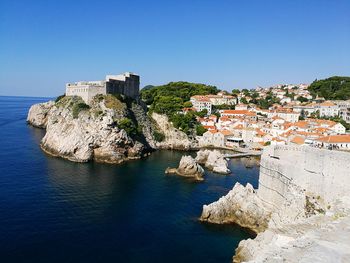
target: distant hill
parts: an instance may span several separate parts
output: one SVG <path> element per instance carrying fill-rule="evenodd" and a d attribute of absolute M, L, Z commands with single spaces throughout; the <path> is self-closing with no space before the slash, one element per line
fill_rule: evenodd
<path fill-rule="evenodd" d="M 311 94 L 314 96 L 318 95 L 319 96 L 329 100 L 345 100 L 350 99 L 350 77 L 347 77 L 336 76 L 321 80 L 315 80 L 308 88 Z"/>

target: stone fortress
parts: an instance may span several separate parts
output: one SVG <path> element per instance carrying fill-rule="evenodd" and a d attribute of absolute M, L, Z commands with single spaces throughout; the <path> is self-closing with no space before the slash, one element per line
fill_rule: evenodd
<path fill-rule="evenodd" d="M 66 83 L 66 96 L 79 96 L 83 99 L 85 103 L 89 104 L 94 96 L 100 94 L 121 94 L 131 98 L 136 99 L 139 95 L 140 77 L 133 73 L 128 72 L 118 75 L 107 75 L 105 80 L 97 81 L 82 81 L 71 83 Z"/>

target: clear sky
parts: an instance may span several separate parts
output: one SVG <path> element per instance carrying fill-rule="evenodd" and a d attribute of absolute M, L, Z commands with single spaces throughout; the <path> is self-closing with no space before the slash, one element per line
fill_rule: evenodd
<path fill-rule="evenodd" d="M 127 71 L 138 73 L 141 77 L 141 86 L 152 84 L 156 85 L 179 80 L 204 83 L 215 85 L 222 89 L 245 88 L 252 88 L 280 83 L 303 83 L 335 75 L 350 75 L 350 0 L 330 0 L 277 0 L 273 1 L 227 0 L 157 0 L 115 1 L 94 0 L 0 0 L 0 95 L 54 96 L 64 93 L 64 86 L 66 82 L 103 79 L 106 74 L 121 73 Z"/>

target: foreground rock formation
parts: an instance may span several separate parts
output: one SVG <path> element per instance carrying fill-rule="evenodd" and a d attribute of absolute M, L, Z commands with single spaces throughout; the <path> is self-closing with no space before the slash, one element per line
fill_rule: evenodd
<path fill-rule="evenodd" d="M 181 176 L 193 178 L 199 181 L 202 181 L 204 172 L 203 168 L 190 156 L 182 156 L 178 168 L 167 168 L 165 172 L 167 174 L 176 174 Z"/>
<path fill-rule="evenodd" d="M 130 106 L 111 95 L 101 95 L 95 97 L 90 106 L 88 106 L 78 97 L 65 97 L 57 102 L 52 102 L 37 104 L 32 106 L 29 111 L 27 121 L 34 126 L 44 128 L 46 128 L 46 133 L 41 142 L 41 148 L 46 152 L 52 155 L 61 157 L 76 162 L 86 162 L 92 160 L 109 163 L 119 163 L 127 160 L 140 158 L 152 149 L 154 142 L 150 135 L 146 136 L 142 133 L 134 134 L 134 137 L 124 129 L 119 127 L 121 124 L 121 120 L 128 120 L 125 126 L 131 130 L 136 130 L 135 126 L 142 127 L 142 131 L 151 129 L 147 124 L 147 116 L 139 105 Z"/>
<path fill-rule="evenodd" d="M 307 147 L 279 146 L 270 146 L 264 150 L 261 160 L 259 187 L 256 192 L 249 184 L 245 187 L 238 184 L 225 196 L 218 201 L 203 207 L 201 220 L 216 223 L 236 223 L 249 228 L 259 233 L 256 238 L 241 241 L 234 257 L 234 262 L 350 262 L 350 175 L 350 153 L 332 151 Z"/>
<path fill-rule="evenodd" d="M 210 170 L 211 170 L 216 173 L 224 174 L 228 174 L 231 172 L 228 168 L 228 164 L 224 157 L 224 155 L 217 150 L 201 150 L 197 152 L 196 160 L 198 163 L 203 165 Z"/>
<path fill-rule="evenodd" d="M 264 208 L 263 202 L 256 196 L 255 191 L 251 185 L 249 184 L 245 187 L 237 183 L 232 190 L 227 195 L 222 197 L 216 202 L 209 205 L 204 205 L 200 220 L 218 224 L 231 223 L 235 223 L 252 230 L 257 233 L 266 229 L 270 218 L 270 212 Z"/>

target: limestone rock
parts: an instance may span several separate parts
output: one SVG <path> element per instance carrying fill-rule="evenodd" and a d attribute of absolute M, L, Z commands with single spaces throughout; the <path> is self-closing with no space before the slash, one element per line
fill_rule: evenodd
<path fill-rule="evenodd" d="M 229 223 L 234 223 L 240 225 L 240 226 L 249 228 L 257 233 L 266 229 L 270 218 L 270 212 L 266 208 L 262 201 L 258 197 L 253 187 L 249 184 L 245 187 L 238 183 L 236 183 L 234 187 L 227 195 L 222 197 L 217 201 L 211 204 L 203 206 L 202 214 L 200 220 L 218 224 Z"/>
<path fill-rule="evenodd" d="M 141 158 L 146 152 L 151 150 L 150 145 L 134 140 L 128 135 L 125 130 L 118 128 L 118 120 L 125 118 L 130 118 L 129 108 L 124 104 L 111 95 L 101 96 L 93 100 L 89 108 L 86 107 L 78 111 L 74 108 L 77 104 L 81 103 L 81 99 L 76 97 L 65 97 L 55 104 L 54 102 L 33 105 L 28 115 L 28 122 L 36 126 L 46 127 L 46 133 L 41 142 L 41 148 L 46 152 L 52 155 L 68 159 L 68 160 L 78 162 L 86 162 L 92 160 L 108 163 L 119 163 L 131 159 Z"/>
<path fill-rule="evenodd" d="M 205 167 L 213 171 L 214 172 L 222 174 L 229 174 L 230 170 L 228 168 L 228 164 L 224 157 L 224 155 L 217 150 L 201 150 L 197 152 L 196 161 L 200 164 L 204 164 Z"/>
<path fill-rule="evenodd" d="M 204 169 L 198 164 L 196 163 L 195 159 L 190 156 L 182 156 L 178 168 L 167 168 L 165 172 L 167 174 L 171 173 L 186 177 L 190 177 L 200 181 L 204 180 L 203 179 Z"/>
<path fill-rule="evenodd" d="M 168 119 L 169 118 L 165 115 L 160 114 L 156 113 L 152 113 L 152 119 L 155 121 L 156 125 L 161 132 L 165 135 L 165 139 L 161 142 L 157 142 L 156 145 L 158 148 L 167 149 L 188 150 L 198 148 L 198 143 L 195 139 L 191 140 L 185 133 L 178 129 L 176 129 Z"/>
<path fill-rule="evenodd" d="M 311 218 L 296 220 L 295 222 L 274 228 L 268 228 L 265 232 L 259 233 L 255 239 L 242 240 L 239 244 L 232 262 L 321 262 L 325 263 L 330 262 L 350 262 L 350 218 L 343 213 L 338 212 L 331 215 L 318 215 Z"/>
<path fill-rule="evenodd" d="M 47 123 L 48 119 L 48 114 L 50 110 L 54 105 L 54 101 L 48 101 L 48 102 L 36 104 L 32 105 L 29 110 L 27 118 L 27 122 L 33 126 L 35 127 L 42 128 L 46 128 Z"/>

